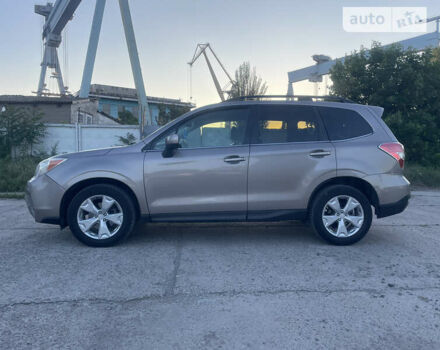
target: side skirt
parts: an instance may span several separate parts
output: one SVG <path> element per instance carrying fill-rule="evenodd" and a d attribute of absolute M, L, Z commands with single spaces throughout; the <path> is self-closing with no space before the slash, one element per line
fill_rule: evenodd
<path fill-rule="evenodd" d="M 307 209 L 293 209 L 291 210 L 273 210 L 251 211 L 246 214 L 246 212 L 215 212 L 199 213 L 201 212 L 193 213 L 175 213 L 153 214 L 148 216 L 144 216 L 143 219 L 153 222 L 229 222 L 252 221 L 276 221 L 299 220 L 305 220 L 307 217 Z"/>
<path fill-rule="evenodd" d="M 247 221 L 276 221 L 299 220 L 303 220 L 307 219 L 307 209 L 292 209 L 290 210 L 271 210 L 253 211 L 249 211 L 247 217 Z"/>

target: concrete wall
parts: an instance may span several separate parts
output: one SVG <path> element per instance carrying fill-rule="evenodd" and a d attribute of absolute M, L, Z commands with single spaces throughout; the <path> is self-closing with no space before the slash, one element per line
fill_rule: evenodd
<path fill-rule="evenodd" d="M 56 154 L 68 153 L 86 150 L 116 146 L 123 146 L 117 137 L 122 136 L 126 137 L 127 133 L 133 134 L 139 140 L 139 130 L 138 126 L 115 125 L 105 125 L 57 124 L 46 124 L 47 130 L 46 136 L 41 144 L 35 146 L 36 150 L 50 154 L 56 145 Z"/>

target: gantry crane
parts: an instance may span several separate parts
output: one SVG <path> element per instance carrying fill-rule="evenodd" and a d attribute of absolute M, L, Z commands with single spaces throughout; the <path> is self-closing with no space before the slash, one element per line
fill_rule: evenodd
<path fill-rule="evenodd" d="M 53 75 L 57 81 L 60 95 L 66 95 L 66 88 L 64 84 L 59 62 L 57 50 L 61 42 L 61 33 L 65 27 L 69 20 L 71 20 L 74 13 L 81 1 L 82 0 L 58 0 L 55 4 L 49 3 L 45 5 L 35 5 L 34 9 L 35 13 L 39 14 L 45 17 L 45 22 L 42 35 L 44 46 L 43 58 L 41 65 L 41 70 L 37 93 L 38 96 L 45 94 L 45 81 L 47 68 L 51 68 L 55 70 Z"/>
<path fill-rule="evenodd" d="M 55 78 L 57 79 L 60 95 L 66 94 L 57 53 L 57 49 L 61 42 L 61 34 L 69 20 L 71 20 L 75 11 L 82 0 L 56 0 L 55 4 L 49 3 L 45 5 L 35 5 L 35 12 L 45 17 L 45 22 L 42 35 L 44 44 L 44 51 L 38 88 L 37 95 L 53 95 L 45 91 L 45 80 L 47 68 L 51 68 L 55 69 Z M 138 97 L 139 109 L 139 122 L 141 135 L 145 135 L 150 130 L 144 130 L 153 124 L 148 104 L 140 65 L 128 0 L 119 0 L 119 4 L 127 45 L 133 76 Z M 95 9 L 89 41 L 79 97 L 86 98 L 89 96 L 91 81 L 104 11 L 106 0 L 96 0 Z"/>
<path fill-rule="evenodd" d="M 192 59 L 189 63 L 190 69 L 202 53 L 205 58 L 207 64 L 212 78 L 218 94 L 221 100 L 224 101 L 225 99 L 225 95 L 228 91 L 225 89 L 230 85 L 234 85 L 234 81 L 229 74 L 215 53 L 212 49 L 209 43 L 202 43 L 204 44 L 199 43 L 196 48 Z M 226 86 L 222 89 L 213 69 L 211 64 L 207 55 L 207 50 L 209 49 L 214 57 L 217 61 L 229 80 Z"/>
<path fill-rule="evenodd" d="M 332 60 L 329 56 L 321 55 L 313 55 L 312 57 L 316 64 L 314 65 L 288 72 L 288 90 L 287 95 L 293 95 L 293 83 L 307 80 L 311 82 L 321 82 L 323 77 L 327 76 L 330 72 L 331 68 L 338 62 L 344 63 L 346 57 L 350 57 L 350 55 Z M 426 48 L 439 47 L 440 45 L 440 16 L 436 16 L 418 21 L 418 23 L 427 23 L 434 22 L 436 23 L 436 27 L 435 31 L 406 39 L 383 46 L 385 48 L 398 44 L 403 50 L 411 49 L 421 51 L 428 49 Z M 369 54 L 368 49 L 365 53 Z M 314 94 L 317 95 L 316 89 Z"/>

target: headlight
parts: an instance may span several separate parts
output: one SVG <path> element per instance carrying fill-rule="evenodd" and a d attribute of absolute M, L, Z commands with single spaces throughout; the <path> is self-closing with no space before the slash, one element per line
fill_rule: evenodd
<path fill-rule="evenodd" d="M 49 171 L 62 163 L 68 159 L 64 158 L 49 158 L 44 160 L 39 163 L 36 169 L 35 177 L 46 173 Z"/>

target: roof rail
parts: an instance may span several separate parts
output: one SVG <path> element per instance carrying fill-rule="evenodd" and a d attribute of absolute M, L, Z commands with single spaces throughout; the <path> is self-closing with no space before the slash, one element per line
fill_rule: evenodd
<path fill-rule="evenodd" d="M 346 98 L 338 96 L 325 96 L 303 95 L 251 95 L 249 96 L 242 96 L 225 100 L 224 102 L 251 101 L 256 101 L 280 99 L 288 101 L 326 101 L 335 102 L 356 103 Z"/>

